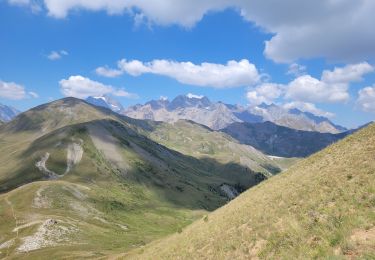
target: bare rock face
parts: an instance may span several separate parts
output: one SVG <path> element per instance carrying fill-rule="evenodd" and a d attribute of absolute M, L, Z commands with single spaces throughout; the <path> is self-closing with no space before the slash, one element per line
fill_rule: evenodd
<path fill-rule="evenodd" d="M 299 130 L 310 131 L 325 133 L 332 133 L 334 134 L 343 132 L 347 130 L 346 128 L 336 125 L 327 118 L 315 115 L 308 112 L 304 112 L 297 109 L 287 109 L 273 104 L 269 105 L 263 104 L 257 106 L 241 107 L 243 106 L 225 104 L 221 102 L 211 102 L 207 97 L 188 94 L 178 96 L 170 102 L 166 99 L 154 100 L 148 102 L 143 105 L 135 105 L 121 111 L 120 113 L 127 116 L 138 119 L 147 119 L 156 121 L 175 122 L 182 119 L 194 121 L 215 130 L 220 130 L 236 122 L 257 123 L 269 121 L 279 125 Z"/>

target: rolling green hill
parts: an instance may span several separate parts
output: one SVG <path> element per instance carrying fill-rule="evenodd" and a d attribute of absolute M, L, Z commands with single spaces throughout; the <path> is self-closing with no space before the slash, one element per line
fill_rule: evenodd
<path fill-rule="evenodd" d="M 188 122 L 179 122 L 172 126 L 166 123 L 136 120 L 118 115 L 108 110 L 95 107 L 77 99 L 68 98 L 37 107 L 21 114 L 10 122 L 0 127 L 0 160 L 4 162 L 0 166 L 0 257 L 27 258 L 99 257 L 125 251 L 142 246 L 156 239 L 178 231 L 203 215 L 223 205 L 238 192 L 245 190 L 280 171 L 279 164 L 249 146 L 239 144 L 225 134 L 213 132 L 202 126 Z"/>
<path fill-rule="evenodd" d="M 375 123 L 367 127 L 318 153 L 298 163 L 285 172 L 274 177 L 243 193 L 228 204 L 197 221 L 180 232 L 142 248 L 116 257 L 146 259 L 249 259 L 253 258 L 274 259 L 375 259 Z"/>

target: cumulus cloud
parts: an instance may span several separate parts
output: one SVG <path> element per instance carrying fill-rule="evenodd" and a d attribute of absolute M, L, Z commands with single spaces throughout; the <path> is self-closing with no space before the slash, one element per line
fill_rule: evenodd
<path fill-rule="evenodd" d="M 371 58 L 375 58 L 375 36 L 372 32 L 373 25 L 375 22 L 375 17 L 371 15 L 375 7 L 375 2 L 371 0 L 364 0 L 354 1 L 350 0 L 330 1 L 311 1 L 307 0 L 301 1 L 288 0 L 284 1 L 272 0 L 268 1 L 256 0 L 242 0 L 241 9 L 243 16 L 274 35 L 266 44 L 264 52 L 266 56 L 278 62 L 290 62 L 295 60 L 322 57 L 335 61 L 356 62 Z"/>
<path fill-rule="evenodd" d="M 374 68 L 366 62 L 355 64 L 350 64 L 343 67 L 337 67 L 332 70 L 327 70 L 323 71 L 320 79 L 315 78 L 310 75 L 305 75 L 299 76 L 287 84 L 265 83 L 259 85 L 254 88 L 249 89 L 246 96 L 250 104 L 255 106 L 264 103 L 269 104 L 278 99 L 282 102 L 288 102 L 283 106 L 286 108 L 295 108 L 315 114 L 327 117 L 333 117 L 332 113 L 326 112 L 318 109 L 314 103 L 333 103 L 346 102 L 350 98 L 348 90 L 352 82 L 362 81 L 364 74 L 373 72 Z M 373 90 L 366 88 L 359 93 L 360 98 L 358 102 L 364 110 L 370 110 L 372 106 L 371 101 L 375 101 L 370 97 L 366 99 L 366 95 L 371 96 Z"/>
<path fill-rule="evenodd" d="M 1 81 L 0 79 L 0 97 L 2 98 L 14 100 L 21 100 L 23 99 L 32 97 L 33 98 L 37 98 L 38 94 L 34 92 L 29 92 L 27 93 L 24 86 L 18 84 L 13 82 L 9 82 Z"/>
<path fill-rule="evenodd" d="M 240 61 L 231 60 L 224 64 L 210 63 L 206 62 L 199 64 L 195 64 L 191 62 L 181 62 L 166 60 L 154 60 L 150 62 L 144 62 L 137 60 L 128 61 L 124 59 L 118 62 L 118 69 L 111 69 L 107 67 L 99 67 L 96 71 L 99 75 L 112 77 L 125 73 L 134 76 L 139 76 L 143 74 L 152 74 L 166 76 L 174 79 L 184 84 L 220 88 L 226 88 L 246 86 L 252 85 L 258 82 L 261 78 L 255 65 L 244 59 Z"/>
<path fill-rule="evenodd" d="M 346 66 L 341 68 L 337 68 L 337 67 L 332 71 L 325 70 L 322 74 L 322 81 L 329 83 L 346 83 L 350 82 L 361 81 L 363 76 L 364 75 L 368 73 L 373 72 L 374 70 L 373 66 L 372 66 L 366 62 L 361 62 L 363 63 L 354 64 L 350 64 Z"/>
<path fill-rule="evenodd" d="M 348 84 L 329 84 L 313 77 L 309 75 L 305 75 L 295 79 L 289 83 L 286 98 L 302 101 L 323 103 L 324 102 L 331 103 L 344 102 L 349 99 L 349 93 L 347 92 L 348 88 Z"/>
<path fill-rule="evenodd" d="M 316 105 L 312 103 L 305 102 L 293 101 L 294 102 L 290 102 L 283 105 L 283 107 L 287 109 L 291 109 L 295 108 L 300 110 L 301 111 L 305 112 L 309 112 L 315 115 L 331 118 L 335 116 L 334 115 L 333 113 L 324 111 L 316 107 Z"/>
<path fill-rule="evenodd" d="M 364 63 L 352 64 L 346 66 L 342 68 L 336 68 L 332 71 L 324 70 L 320 80 L 308 75 L 298 77 L 288 84 L 286 95 L 286 98 L 304 102 L 331 103 L 345 102 L 349 99 L 349 95 L 348 91 L 350 83 L 362 80 L 363 75 L 374 71 L 374 67 L 365 62 Z"/>
<path fill-rule="evenodd" d="M 273 101 L 281 96 L 284 90 L 285 86 L 280 84 L 268 83 L 264 83 L 260 85 L 253 89 L 248 91 L 246 95 L 247 99 L 248 100 L 250 105 L 255 106 L 263 103 L 268 104 L 272 103 Z"/>
<path fill-rule="evenodd" d="M 143 1 L 131 0 L 72 0 L 68 1 L 54 0 L 44 0 L 43 3 L 49 15 L 56 18 L 65 18 L 71 10 L 83 9 L 93 11 L 105 11 L 111 15 L 127 13 L 133 15 L 136 23 L 143 20 L 147 22 L 149 21 L 156 24 L 163 25 L 177 24 L 188 27 L 193 26 L 197 21 L 201 20 L 208 11 L 222 10 L 233 5 L 229 0 L 208 0 L 204 1 L 194 0 L 188 2 L 181 0 L 169 0 L 155 1 L 147 0 Z"/>
<path fill-rule="evenodd" d="M 109 14 L 129 14 L 133 16 L 136 23 L 143 22 L 164 25 L 176 24 L 191 28 L 208 13 L 220 11 L 229 8 L 236 10 L 247 20 L 255 24 L 263 30 L 271 33 L 275 36 L 266 42 L 264 53 L 268 57 L 278 62 L 289 62 L 304 58 L 324 57 L 333 60 L 354 62 L 375 57 L 375 35 L 372 30 L 375 23 L 375 17 L 372 13 L 375 8 L 375 0 L 346 0 L 334 1 L 286 0 L 282 1 L 276 0 L 265 1 L 261 0 L 193 0 L 189 1 L 181 0 L 162 0 L 158 1 L 146 0 L 141 1 L 131 0 L 71 0 L 67 1 L 55 0 L 43 0 L 39 1 L 25 0 L 7 0 L 12 4 L 22 3 L 23 5 L 41 2 L 50 16 L 57 18 L 65 18 L 70 11 L 82 9 L 93 11 L 105 11 Z"/>
<path fill-rule="evenodd" d="M 366 112 L 370 112 L 375 113 L 375 85 L 367 87 L 366 87 L 362 89 L 358 92 L 358 96 L 357 103 L 362 110 Z"/>
<path fill-rule="evenodd" d="M 48 59 L 53 61 L 61 59 L 63 56 L 67 56 L 68 54 L 68 52 L 64 50 L 60 50 L 58 51 L 51 51 L 47 56 Z"/>
<path fill-rule="evenodd" d="M 132 98 L 137 97 L 136 94 L 129 93 L 122 89 L 118 89 L 112 86 L 101 83 L 79 75 L 71 76 L 67 79 L 63 79 L 59 81 L 61 91 L 64 96 L 70 96 L 79 98 L 84 99 L 90 96 L 101 96 L 107 94 L 111 94 L 116 96 Z"/>

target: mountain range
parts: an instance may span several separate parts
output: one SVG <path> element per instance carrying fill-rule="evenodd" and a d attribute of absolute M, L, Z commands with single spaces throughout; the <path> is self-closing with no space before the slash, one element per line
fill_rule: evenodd
<path fill-rule="evenodd" d="M 0 160 L 4 162 L 0 166 L 0 257 L 45 259 L 76 258 L 183 259 L 210 258 L 214 259 L 233 258 L 294 258 L 344 256 L 352 251 L 357 256 L 371 257 L 372 240 L 352 239 L 358 234 L 373 235 L 371 208 L 373 198 L 375 166 L 371 157 L 374 151 L 374 125 L 365 126 L 356 133 L 351 131 L 335 134 L 298 130 L 268 122 L 233 122 L 218 131 L 195 121 L 179 119 L 169 122 L 130 118 L 113 111 L 114 106 L 108 105 L 109 99 L 94 98 L 96 105 L 75 98 L 65 98 L 30 109 L 0 126 Z M 150 101 L 150 107 L 174 110 L 189 108 L 204 109 L 211 103 L 207 98 L 187 95 L 170 102 L 166 100 Z M 297 156 L 305 156 L 318 152 L 307 159 L 283 158 Z M 218 102 L 209 106 L 223 106 L 234 111 L 233 107 Z"/>
<path fill-rule="evenodd" d="M 334 124 L 329 119 L 296 109 L 286 109 L 273 104 L 269 105 L 263 104 L 257 107 L 244 107 L 225 104 L 221 102 L 212 103 L 207 97 L 188 94 L 178 96 L 170 102 L 164 98 L 147 102 L 145 105 L 135 105 L 117 112 L 133 118 L 143 119 L 173 123 L 179 120 L 190 120 L 208 127 L 212 129 L 221 131 L 228 134 L 242 144 L 250 145 L 270 156 L 291 157 L 306 157 L 343 138 L 348 134 L 353 133 L 345 128 Z M 110 102 L 102 104 L 107 99 L 104 97 L 95 99 L 90 97 L 85 101 L 98 106 L 97 100 L 100 100 L 99 106 L 111 108 Z"/>
<path fill-rule="evenodd" d="M 11 120 L 17 115 L 21 112 L 20 111 L 10 106 L 5 106 L 7 105 L 0 104 L 0 122 L 7 122 Z"/>
<path fill-rule="evenodd" d="M 173 124 L 132 119 L 115 113 L 108 109 L 92 105 L 76 98 L 66 98 L 36 107 L 19 115 L 11 121 L 0 127 L 0 158 L 2 162 L 0 171 L 0 257 L 57 258 L 67 257 L 78 258 L 86 257 L 90 258 L 130 249 L 175 232 L 207 213 L 223 205 L 245 190 L 280 172 L 288 161 L 281 159 L 272 159 L 250 146 L 240 144 L 224 133 L 214 131 L 206 127 L 190 121 L 178 121 Z"/>
<path fill-rule="evenodd" d="M 189 94 L 178 96 L 171 101 L 166 99 L 154 100 L 148 102 L 143 105 L 135 105 L 121 111 L 120 113 L 133 118 L 169 122 L 174 122 L 180 119 L 191 120 L 209 127 L 215 130 L 223 129 L 233 123 L 238 122 L 257 123 L 269 121 L 279 125 L 288 127 L 293 129 L 326 133 L 337 133 L 346 132 L 346 128 L 333 123 L 327 118 L 314 115 L 308 112 L 304 112 L 295 108 L 289 109 L 273 104 L 270 105 L 262 104 L 258 106 L 250 106 L 246 107 L 237 105 L 231 105 L 220 102 L 211 102 L 207 97 Z"/>

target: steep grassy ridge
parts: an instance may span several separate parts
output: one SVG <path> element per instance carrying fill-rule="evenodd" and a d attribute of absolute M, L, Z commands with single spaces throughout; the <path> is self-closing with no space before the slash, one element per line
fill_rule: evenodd
<path fill-rule="evenodd" d="M 308 158 L 298 163 L 285 172 L 266 181 L 247 191 L 228 204 L 196 222 L 179 233 L 151 244 L 142 249 L 122 256 L 143 259 L 247 259 L 251 258 L 274 259 L 307 259 L 318 258 L 337 259 L 350 258 L 375 259 L 375 123 L 368 127 Z"/>

